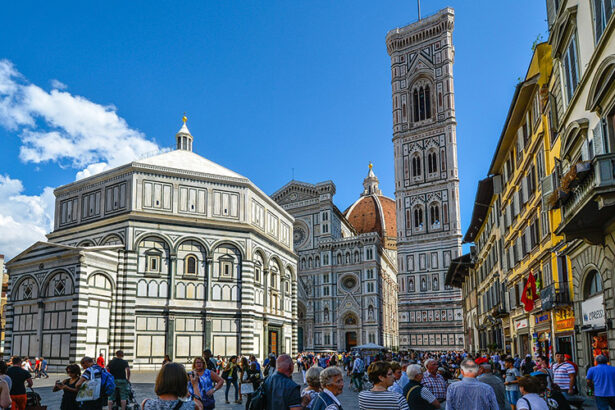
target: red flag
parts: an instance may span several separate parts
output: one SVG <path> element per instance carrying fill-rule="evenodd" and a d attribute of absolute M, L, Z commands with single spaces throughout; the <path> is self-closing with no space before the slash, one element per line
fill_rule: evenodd
<path fill-rule="evenodd" d="M 524 309 L 528 312 L 534 309 L 534 303 L 538 296 L 536 289 L 536 284 L 534 276 L 532 272 L 530 272 L 529 277 L 524 288 L 522 298 L 521 296 L 521 301 L 524 305 Z"/>

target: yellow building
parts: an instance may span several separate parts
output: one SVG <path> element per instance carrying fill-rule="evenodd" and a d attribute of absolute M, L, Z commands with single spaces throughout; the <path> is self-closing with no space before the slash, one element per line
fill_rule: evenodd
<path fill-rule="evenodd" d="M 571 279 L 568 259 L 562 252 L 564 246 L 563 237 L 553 234 L 560 222 L 559 210 L 553 208 L 549 201 L 554 184 L 553 178 L 560 141 L 551 137 L 549 126 L 549 97 L 548 86 L 552 70 L 551 46 L 546 43 L 536 45 L 524 82 L 518 83 L 490 169 L 489 174 L 494 176 L 494 194 L 499 198 L 501 206 L 502 268 L 502 280 L 506 289 L 504 295 L 509 316 L 508 330 L 505 329 L 505 344 L 510 345 L 512 354 L 552 355 L 556 349 L 573 355 L 573 330 L 571 326 Z M 537 297 L 531 312 L 526 312 L 521 301 L 525 284 L 530 274 L 534 274 L 537 285 Z"/>

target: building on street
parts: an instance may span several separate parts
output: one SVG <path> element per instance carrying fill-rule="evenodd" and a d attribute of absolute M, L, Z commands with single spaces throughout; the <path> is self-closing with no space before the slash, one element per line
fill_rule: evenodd
<path fill-rule="evenodd" d="M 297 259 L 291 241 L 293 218 L 248 179 L 192 152 L 193 138 L 186 126 L 184 116 L 184 124 L 176 135 L 177 149 L 127 164 L 69 184 L 56 189 L 55 225 L 46 242 L 36 243 L 8 262 L 9 292 L 6 308 L 6 355 L 45 356 L 52 370 L 63 370 L 65 365 L 87 355 L 96 357 L 100 352 L 106 357 L 121 348 L 136 369 L 157 369 L 166 354 L 184 364 L 208 348 L 219 355 L 254 354 L 262 358 L 268 353 L 297 352 Z"/>

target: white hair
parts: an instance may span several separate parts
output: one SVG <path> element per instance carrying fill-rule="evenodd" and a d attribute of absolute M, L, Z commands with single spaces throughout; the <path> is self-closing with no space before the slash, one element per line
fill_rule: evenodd
<path fill-rule="evenodd" d="M 331 366 L 333 367 L 328 367 L 321 371 L 320 376 L 320 383 L 323 388 L 331 384 L 333 380 L 334 377 L 339 376 L 343 376 L 343 375 L 342 371 L 337 367 L 335 367 Z"/>
<path fill-rule="evenodd" d="M 464 373 L 475 374 L 479 373 L 478 372 L 478 365 L 471 359 L 466 359 L 462 361 L 460 366 Z"/>
<path fill-rule="evenodd" d="M 424 365 L 425 368 L 427 368 L 431 362 L 436 362 L 436 363 L 438 362 L 434 359 L 432 358 L 428 358 L 430 359 L 425 360 Z"/>
<path fill-rule="evenodd" d="M 406 372 L 408 377 L 411 381 L 415 379 L 417 375 L 421 374 L 422 372 L 421 366 L 417 364 L 411 364 L 413 365 L 409 365 Z"/>

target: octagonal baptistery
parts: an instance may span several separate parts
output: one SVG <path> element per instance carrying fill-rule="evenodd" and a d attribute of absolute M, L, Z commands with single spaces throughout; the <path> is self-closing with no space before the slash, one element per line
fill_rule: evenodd
<path fill-rule="evenodd" d="M 54 192 L 56 197 L 54 231 L 48 235 L 49 242 L 37 242 L 7 263 L 10 276 L 5 348 L 5 355 L 42 356 L 49 361 L 51 370 L 62 370 L 67 363 L 77 361 L 85 355 L 95 357 L 102 353 L 107 360 L 120 348 L 135 369 L 158 369 L 166 353 L 176 362 L 189 363 L 207 347 L 216 355 L 253 354 L 262 359 L 269 353 L 296 353 L 296 272 L 297 260 L 292 248 L 291 236 L 294 219 L 247 178 L 192 152 L 193 137 L 184 123 L 176 136 L 177 149 L 127 164 L 58 188 Z"/>

